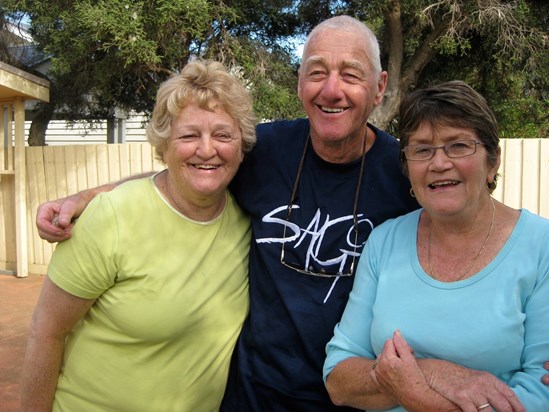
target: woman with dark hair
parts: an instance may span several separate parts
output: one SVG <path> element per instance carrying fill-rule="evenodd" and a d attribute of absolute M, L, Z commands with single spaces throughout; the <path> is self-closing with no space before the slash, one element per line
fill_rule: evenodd
<path fill-rule="evenodd" d="M 491 195 L 495 188 L 500 156 L 497 122 L 484 98 L 463 82 L 452 81 L 413 92 L 402 101 L 399 124 L 402 165 L 411 182 L 413 195 L 423 208 L 378 226 L 371 234 L 359 263 L 353 288 L 344 313 L 327 348 L 324 376 L 328 390 L 334 402 L 364 409 L 416 410 L 513 411 L 543 412 L 549 409 L 549 390 L 542 383 L 543 365 L 549 351 L 549 221 L 526 210 L 515 210 L 493 199 Z M 474 373 L 492 376 L 494 389 L 485 393 L 465 391 L 458 406 L 445 398 L 445 384 L 457 387 Z M 428 363 L 444 363 L 448 366 L 446 375 L 428 376 Z"/>

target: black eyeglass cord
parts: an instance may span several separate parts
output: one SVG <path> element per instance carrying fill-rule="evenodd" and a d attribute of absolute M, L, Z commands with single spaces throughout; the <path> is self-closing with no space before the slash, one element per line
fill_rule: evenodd
<path fill-rule="evenodd" d="M 360 189 L 363 177 L 366 153 L 367 131 L 364 137 L 362 147 L 362 154 L 361 163 L 357 185 L 355 191 L 355 196 L 353 208 L 353 223 L 355 232 L 358 232 L 358 222 L 357 213 L 359 197 L 360 193 Z M 301 158 L 293 188 L 290 200 L 288 204 L 287 215 L 286 219 L 289 220 L 293 203 L 294 202 L 299 182 L 309 144 L 309 142 L 311 139 L 309 134 L 306 140 L 303 152 Z"/>

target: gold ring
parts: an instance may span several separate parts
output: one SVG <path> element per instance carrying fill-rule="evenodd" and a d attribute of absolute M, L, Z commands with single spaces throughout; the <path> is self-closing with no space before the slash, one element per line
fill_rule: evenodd
<path fill-rule="evenodd" d="M 371 367 L 372 371 L 373 370 L 377 367 L 377 361 L 373 363 Z"/>
<path fill-rule="evenodd" d="M 479 410 L 479 411 L 491 406 L 491 404 L 490 403 L 486 403 L 482 405 L 481 404 L 478 408 L 477 406 L 477 410 Z"/>

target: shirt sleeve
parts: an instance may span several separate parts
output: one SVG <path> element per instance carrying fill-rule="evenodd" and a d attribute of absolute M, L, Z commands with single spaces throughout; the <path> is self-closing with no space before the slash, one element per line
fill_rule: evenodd
<path fill-rule="evenodd" d="M 116 277 L 116 261 L 118 246 L 118 233 L 116 216 L 107 194 L 102 193 L 97 196 L 88 206 L 79 218 L 73 228 L 71 238 L 57 245 L 48 268 L 48 277 L 58 286 L 72 295 L 87 299 L 95 299 L 114 284 Z"/>
<path fill-rule="evenodd" d="M 529 244 L 531 246 L 530 250 L 524 252 L 538 257 L 538 259 L 532 259 L 538 266 L 532 269 L 537 271 L 538 277 L 535 286 L 525 302 L 525 326 L 524 347 L 521 361 L 522 369 L 514 374 L 508 383 L 521 401 L 528 412 L 541 412 L 549 410 L 549 387 L 541 383 L 541 377 L 548 372 L 543 367 L 543 363 L 549 361 L 549 247 L 549 226 L 547 221 L 543 222 L 536 222 L 546 229 L 539 237 L 532 234 L 539 232 L 534 229 L 529 231 L 534 237 Z"/>

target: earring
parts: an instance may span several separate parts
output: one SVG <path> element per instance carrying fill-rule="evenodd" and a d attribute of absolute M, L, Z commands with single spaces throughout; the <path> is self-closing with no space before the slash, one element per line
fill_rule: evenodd
<path fill-rule="evenodd" d="M 497 185 L 497 175 L 495 175 L 492 181 L 488 181 L 487 183 L 487 187 L 490 192 L 492 192 L 496 189 Z"/>
<path fill-rule="evenodd" d="M 414 192 L 413 189 L 414 188 L 410 188 L 409 192 L 411 197 L 415 198 L 416 197 Z"/>

